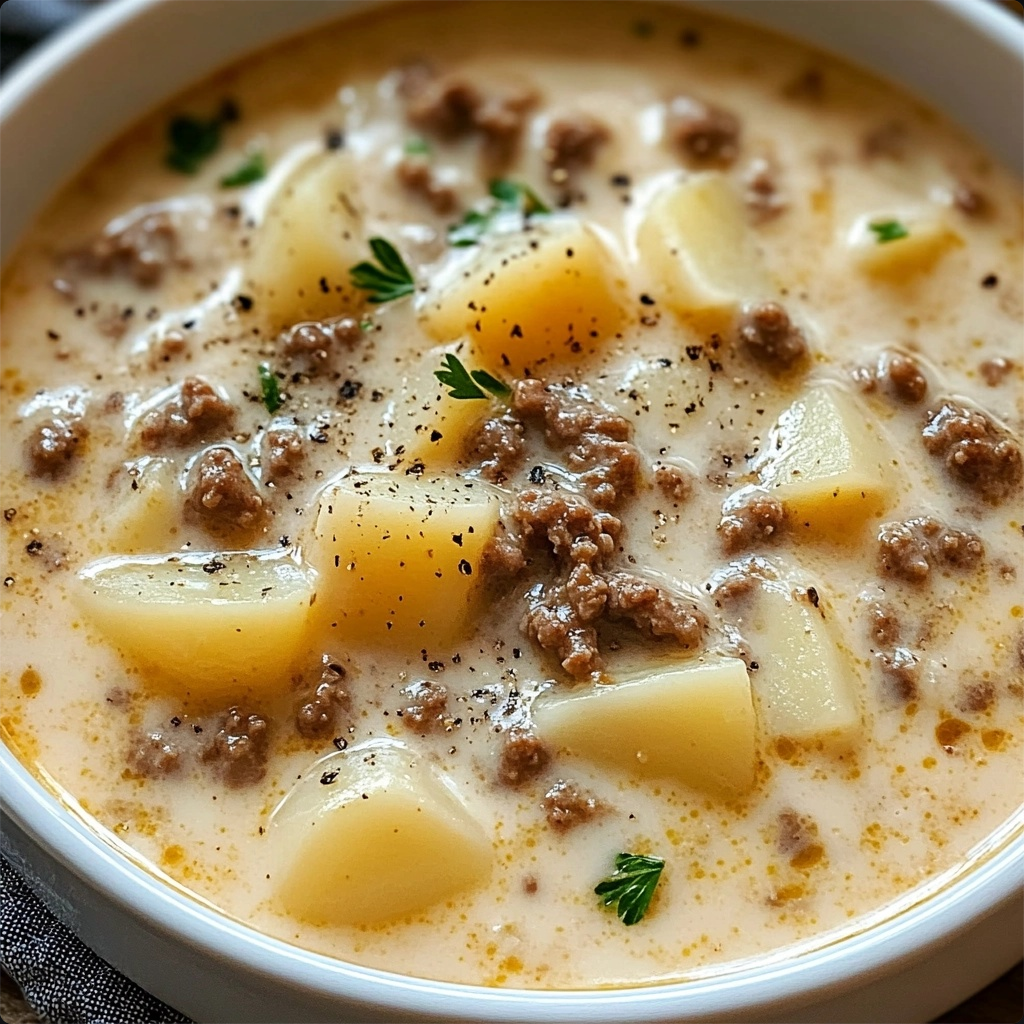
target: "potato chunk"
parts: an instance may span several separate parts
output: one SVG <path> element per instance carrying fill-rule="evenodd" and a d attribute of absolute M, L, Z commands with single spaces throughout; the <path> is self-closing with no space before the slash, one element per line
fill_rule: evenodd
<path fill-rule="evenodd" d="M 183 494 L 178 478 L 178 468 L 172 460 L 166 458 L 144 457 L 137 466 L 137 475 L 132 478 L 133 487 L 124 491 L 103 525 L 107 549 L 128 554 L 163 552 L 173 548 L 179 525 Z"/>
<path fill-rule="evenodd" d="M 317 760 L 275 810 L 270 831 L 282 866 L 276 875 L 276 899 L 285 913 L 314 924 L 365 924 L 401 917 L 483 883 L 490 876 L 494 849 L 483 829 L 460 800 L 453 783 L 402 743 L 391 740 L 373 740 Z"/>
<path fill-rule="evenodd" d="M 623 319 L 623 286 L 614 258 L 594 230 L 578 222 L 554 219 L 522 232 L 499 235 L 472 249 L 429 293 L 423 306 L 423 324 L 430 335 L 443 343 L 469 337 L 479 366 L 515 378 L 544 360 L 588 352 L 619 328 Z"/>
<path fill-rule="evenodd" d="M 762 297 L 766 289 L 740 197 L 724 175 L 717 171 L 692 175 L 655 196 L 640 225 L 636 241 L 642 263 L 652 277 L 660 299 L 679 316 L 705 330 L 721 329 L 737 312 L 742 302 Z"/>
<path fill-rule="evenodd" d="M 264 317 L 273 331 L 301 321 L 320 319 L 352 311 L 361 302 L 358 293 L 349 286 L 349 269 L 365 257 L 361 218 L 354 204 L 355 189 L 351 165 L 344 155 L 330 153 L 304 163 L 283 185 L 280 192 L 273 200 L 257 233 L 249 273 L 255 301 L 255 312 Z"/>
<path fill-rule="evenodd" d="M 581 757 L 611 766 L 643 778 L 670 778 L 697 789 L 724 796 L 743 794 L 753 786 L 755 762 L 755 723 L 750 684 L 744 662 L 735 658 L 695 661 L 683 667 L 657 671 L 648 676 L 610 684 L 600 684 L 562 696 L 540 699 L 533 708 L 538 735 L 549 743 Z"/>
<path fill-rule="evenodd" d="M 463 400 L 452 398 L 447 387 L 443 386 L 433 372 L 442 368 L 445 354 L 454 353 L 464 360 L 473 358 L 464 354 L 466 345 L 459 344 L 431 348 L 412 363 L 402 377 L 401 389 L 395 404 L 395 440 L 404 447 L 404 458 L 407 463 L 420 461 L 429 469 L 451 467 L 461 461 L 469 437 L 482 420 L 493 413 L 493 403 L 488 400 Z"/>
<path fill-rule="evenodd" d="M 292 666 L 305 652 L 305 637 L 313 594 L 312 575 L 286 556 L 244 552 L 170 555 L 104 559 L 93 563 L 80 572 L 76 597 L 83 612 L 127 658 L 147 668 L 146 681 L 162 692 L 213 700 L 230 698 L 248 691 L 287 692 Z"/>
<path fill-rule="evenodd" d="M 847 240 L 852 257 L 860 269 L 876 277 L 898 282 L 929 271 L 946 252 L 963 244 L 962 240 L 937 212 L 904 212 L 899 214 L 887 213 L 869 214 L 858 219 L 850 229 Z"/>
<path fill-rule="evenodd" d="M 809 530 L 831 535 L 842 534 L 871 517 L 883 515 L 888 503 L 887 485 L 893 454 L 866 410 L 861 408 L 853 397 L 834 387 L 820 386 L 811 388 L 782 413 L 770 433 L 763 455 L 756 465 L 762 486 L 784 503 L 793 518 L 796 532 Z"/>
<path fill-rule="evenodd" d="M 764 638 L 758 650 L 760 668 L 753 676 L 753 688 L 759 721 L 764 732 L 775 737 L 783 736 L 800 741 L 852 739 L 860 729 L 860 715 L 849 661 L 838 648 L 827 618 L 827 606 L 815 587 L 817 607 L 808 600 L 797 599 L 790 586 L 780 581 L 766 581 L 753 609 L 753 626 Z"/>
<path fill-rule="evenodd" d="M 396 645 L 414 649 L 444 643 L 459 636 L 475 610 L 483 549 L 496 530 L 499 511 L 498 496 L 481 484 L 450 478 L 423 479 L 405 474 L 355 473 L 328 487 L 323 494 L 308 559 L 321 575 L 316 604 L 329 627 L 353 643 Z"/>

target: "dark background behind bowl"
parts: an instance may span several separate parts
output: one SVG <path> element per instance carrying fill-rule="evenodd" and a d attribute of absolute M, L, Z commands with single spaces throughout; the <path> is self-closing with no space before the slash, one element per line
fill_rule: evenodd
<path fill-rule="evenodd" d="M 0 79 L 6 74 L 12 64 L 46 35 L 59 29 L 104 0 L 6 0 L 0 11 Z M 1012 969 L 991 985 L 939 1019 L 935 1024 L 1017 1024 L 1024 1019 L 1024 962 Z M 22 998 L 16 984 L 4 973 L 0 977 L 0 1020 L 6 1024 L 42 1024 Z M 1019 17 L 1024 17 L 1024 3 L 1020 0 L 989 0 L 999 3 Z"/>

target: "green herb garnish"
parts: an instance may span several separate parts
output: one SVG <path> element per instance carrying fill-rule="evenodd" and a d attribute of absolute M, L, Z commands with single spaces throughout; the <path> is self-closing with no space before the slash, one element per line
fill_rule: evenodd
<path fill-rule="evenodd" d="M 266 176 L 267 170 L 264 156 L 262 152 L 254 152 L 248 156 L 244 162 L 232 173 L 221 178 L 219 183 L 222 188 L 232 188 L 241 187 L 262 179 Z"/>
<path fill-rule="evenodd" d="M 448 240 L 453 246 L 462 247 L 478 244 L 482 238 L 491 228 L 495 219 L 502 214 L 519 212 L 525 218 L 533 216 L 550 214 L 551 210 L 529 186 L 504 179 L 495 179 L 490 183 L 489 195 L 495 201 L 487 211 L 472 210 L 468 212 L 460 223 L 452 226 L 448 232 Z"/>
<path fill-rule="evenodd" d="M 413 293 L 415 289 L 415 283 L 410 271 L 395 248 L 383 238 L 377 237 L 369 239 L 370 248 L 380 265 L 365 261 L 350 268 L 350 279 L 354 287 L 369 292 L 368 299 L 371 303 L 382 303 L 392 301 Z"/>
<path fill-rule="evenodd" d="M 869 224 L 869 228 L 877 236 L 876 240 L 878 244 L 882 244 L 903 238 L 908 237 L 909 232 L 905 226 L 896 220 L 875 222 Z"/>
<path fill-rule="evenodd" d="M 168 126 L 167 138 L 170 148 L 166 158 L 167 164 L 173 169 L 186 174 L 195 174 L 203 161 L 215 152 L 220 144 L 222 119 L 220 115 L 209 120 L 184 115 L 173 118 Z"/>
<path fill-rule="evenodd" d="M 617 914 L 626 926 L 635 925 L 645 916 L 666 863 L 663 859 L 649 856 L 621 853 L 615 857 L 615 872 L 596 886 L 594 890 L 605 907 L 615 905 Z"/>
<path fill-rule="evenodd" d="M 432 152 L 432 148 L 426 140 L 418 136 L 411 136 L 405 141 L 403 150 L 406 155 L 415 156 L 429 156 Z"/>
<path fill-rule="evenodd" d="M 282 403 L 278 380 L 267 363 L 259 364 L 258 370 L 261 384 L 263 402 L 268 412 L 272 415 L 281 407 Z"/>
<path fill-rule="evenodd" d="M 507 398 L 512 391 L 505 383 L 482 370 L 468 371 L 458 358 L 450 353 L 444 356 L 444 368 L 434 371 L 435 377 L 445 386 L 449 388 L 449 396 L 456 399 L 486 399 L 489 394 L 498 398 Z"/>

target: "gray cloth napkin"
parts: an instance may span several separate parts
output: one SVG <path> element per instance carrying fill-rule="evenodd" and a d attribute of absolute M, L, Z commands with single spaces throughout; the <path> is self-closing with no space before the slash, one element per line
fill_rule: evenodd
<path fill-rule="evenodd" d="M 0 966 L 20 986 L 28 1002 L 40 1016 L 56 1024 L 189 1024 L 189 1019 L 146 993 L 90 950 L 45 908 L 6 859 L 0 855 Z"/>
<path fill-rule="evenodd" d="M 8 861 L 0 855 L 0 966 L 20 987 L 28 1003 L 41 1017 L 56 1024 L 160 1024 L 174 1022 L 189 1024 L 189 1019 L 147 994 L 95 954 L 47 910 Z M 62 28 L 89 7 L 82 0 L 9 0 L 0 7 L 0 75 L 45 35 Z"/>

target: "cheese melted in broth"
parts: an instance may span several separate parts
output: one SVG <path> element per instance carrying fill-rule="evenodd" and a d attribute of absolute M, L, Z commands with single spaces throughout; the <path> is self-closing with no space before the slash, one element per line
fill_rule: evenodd
<path fill-rule="evenodd" d="M 265 933 L 356 963 L 465 983 L 547 989 L 694 977 L 744 959 L 835 937 L 951 878 L 1020 829 L 1022 717 L 1021 464 L 1021 185 L 933 111 L 863 74 L 782 40 L 681 10 L 626 5 L 488 4 L 397 9 L 321 30 L 223 73 L 138 125 L 84 170 L 42 216 L 5 272 L 3 295 L 3 737 L 25 764 L 108 840 L 174 885 Z M 627 926 L 593 892 L 622 852 L 665 860 L 643 920 Z M 434 375 L 447 357 L 491 376 L 456 384 L 482 397 L 455 399 Z M 384 260 L 383 275 L 349 277 L 354 265 Z"/>

